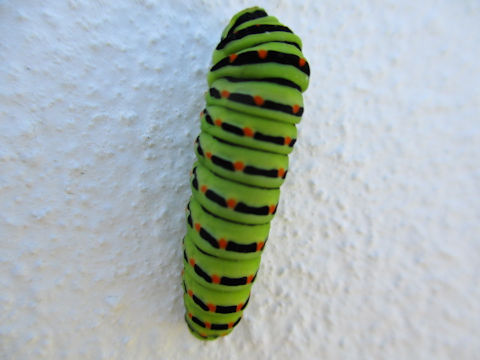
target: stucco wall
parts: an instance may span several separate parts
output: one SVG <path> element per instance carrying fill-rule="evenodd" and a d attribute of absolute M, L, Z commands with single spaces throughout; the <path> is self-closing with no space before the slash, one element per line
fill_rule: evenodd
<path fill-rule="evenodd" d="M 202 107 L 210 56 L 224 26 L 237 10 L 257 4 L 251 1 L 2 1 L 0 10 L 0 359 L 475 359 L 480 355 L 480 118 L 480 7 L 478 1 L 355 1 L 267 1 L 258 3 L 299 34 L 312 69 L 311 84 L 305 95 L 305 113 L 278 211 L 247 312 L 232 335 L 213 343 L 203 343 L 190 336 L 184 323 L 180 281 L 182 262 L 180 241 L 185 231 L 184 208 L 189 195 L 188 174 L 194 158 L 192 142 L 199 130 L 198 114 Z"/>

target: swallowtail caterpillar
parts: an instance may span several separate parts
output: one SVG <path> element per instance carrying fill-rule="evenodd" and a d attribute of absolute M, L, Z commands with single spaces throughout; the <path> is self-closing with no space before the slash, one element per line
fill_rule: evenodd
<path fill-rule="evenodd" d="M 187 233 L 183 240 L 184 269 L 182 278 L 184 291 L 185 319 L 191 333 L 202 340 L 210 340 L 229 334 L 239 322 L 250 298 L 251 287 L 256 278 L 262 252 L 267 241 L 271 221 L 277 210 L 281 186 L 288 172 L 288 155 L 293 149 L 297 136 L 296 124 L 300 122 L 303 111 L 303 92 L 308 88 L 310 66 L 301 52 L 302 46 L 300 38 L 258 6 L 236 13 L 224 30 L 212 58 L 212 66 L 208 75 L 209 90 L 206 94 L 206 107 L 201 113 L 201 132 L 195 141 L 194 147 L 197 159 L 193 167 L 190 180 L 192 195 L 187 206 Z"/>

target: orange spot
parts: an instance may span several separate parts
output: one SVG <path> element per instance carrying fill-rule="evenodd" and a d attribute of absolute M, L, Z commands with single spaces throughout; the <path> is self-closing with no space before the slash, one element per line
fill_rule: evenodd
<path fill-rule="evenodd" d="M 236 204 L 236 200 L 231 198 L 232 199 L 228 199 L 227 202 L 227 206 L 230 208 L 234 208 Z"/>
<path fill-rule="evenodd" d="M 239 310 L 240 312 L 243 306 L 243 303 L 239 303 L 241 304 L 238 304 L 236 309 L 237 313 Z"/>
<path fill-rule="evenodd" d="M 200 336 L 205 338 L 208 336 L 204 333 L 199 333 Z"/>
<path fill-rule="evenodd" d="M 222 90 L 224 91 L 221 91 L 221 97 L 226 98 L 228 98 L 230 96 L 230 92 L 226 90 Z"/>
<path fill-rule="evenodd" d="M 243 162 L 238 161 L 234 163 L 234 166 L 235 170 L 241 171 L 243 170 L 245 166 Z"/>
<path fill-rule="evenodd" d="M 278 169 L 278 177 L 283 177 L 285 173 L 285 170 L 283 168 L 279 168 L 281 169 Z"/>
<path fill-rule="evenodd" d="M 210 303 L 206 305 L 208 306 L 206 307 L 208 307 L 210 312 L 215 312 L 216 310 L 216 306 Z"/>
<path fill-rule="evenodd" d="M 204 113 L 203 109 L 200 113 L 200 117 L 203 117 Z"/>
<path fill-rule="evenodd" d="M 208 329 L 212 328 L 211 327 L 211 323 L 207 322 L 205 322 L 205 327 Z"/>
<path fill-rule="evenodd" d="M 192 258 L 190 258 L 189 262 L 191 266 L 194 266 L 195 264 L 195 260 Z"/>
<path fill-rule="evenodd" d="M 299 66 L 302 67 L 305 65 L 306 61 L 304 58 L 299 58 Z"/>
<path fill-rule="evenodd" d="M 285 142 L 284 140 L 285 145 L 289 145 L 291 142 L 291 138 L 287 136 L 286 138 L 285 136 Z"/>
<path fill-rule="evenodd" d="M 195 229 L 198 233 L 200 231 L 201 227 L 202 226 L 198 223 L 195 223 Z"/>
<path fill-rule="evenodd" d="M 261 251 L 262 250 L 264 246 L 264 242 L 259 242 L 257 245 L 257 251 Z"/>
<path fill-rule="evenodd" d="M 227 245 L 227 241 L 223 238 L 222 238 L 218 241 L 220 249 L 225 249 Z"/>
<path fill-rule="evenodd" d="M 216 118 L 215 123 L 217 126 L 221 126 L 222 122 L 222 120 L 221 119 L 217 119 Z"/>
<path fill-rule="evenodd" d="M 292 106 L 292 111 L 295 115 L 300 109 L 300 106 L 297 104 L 296 104 Z"/>
<path fill-rule="evenodd" d="M 267 55 L 268 51 L 266 50 L 261 49 L 263 50 L 258 50 L 258 54 L 261 59 L 265 59 Z"/>
<path fill-rule="evenodd" d="M 245 136 L 252 137 L 253 137 L 254 132 L 253 131 L 251 128 L 245 127 L 243 130 Z"/>
<path fill-rule="evenodd" d="M 220 283 L 220 278 L 219 276 L 214 274 L 211 278 L 213 283 L 218 284 Z"/>
<path fill-rule="evenodd" d="M 229 59 L 230 63 L 234 62 L 238 55 L 234 53 L 234 54 L 229 55 Z"/>
<path fill-rule="evenodd" d="M 260 95 L 259 97 L 258 95 L 253 97 L 254 103 L 258 106 L 259 106 L 263 105 L 264 101 L 264 100 Z"/>
<path fill-rule="evenodd" d="M 193 292 L 190 288 L 188 291 L 188 295 L 191 297 L 193 297 Z"/>
<path fill-rule="evenodd" d="M 228 327 L 229 329 L 233 328 L 233 322 L 229 322 L 231 323 L 228 323 Z"/>
<path fill-rule="evenodd" d="M 269 214 L 273 214 L 274 210 L 275 212 L 276 206 L 277 205 L 270 205 L 269 210 Z"/>
<path fill-rule="evenodd" d="M 251 283 L 253 279 L 253 275 L 249 275 L 247 278 L 247 284 Z"/>
<path fill-rule="evenodd" d="M 191 318 L 194 316 L 190 313 L 188 313 L 188 317 Z"/>
<path fill-rule="evenodd" d="M 206 185 L 202 185 L 201 188 L 201 192 L 205 193 L 207 190 L 207 186 Z"/>

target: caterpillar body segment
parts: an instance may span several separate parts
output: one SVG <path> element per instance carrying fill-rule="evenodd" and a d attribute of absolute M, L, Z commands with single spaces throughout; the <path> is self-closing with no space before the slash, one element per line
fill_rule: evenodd
<path fill-rule="evenodd" d="M 186 207 L 186 234 L 182 242 L 184 267 L 182 281 L 184 291 L 185 321 L 192 334 L 202 340 L 213 340 L 231 333 L 240 322 L 250 300 L 252 287 L 257 277 L 262 254 L 266 247 L 271 222 L 277 211 L 281 186 L 287 176 L 289 164 L 288 154 L 292 151 L 297 140 L 297 126 L 304 112 L 303 93 L 309 86 L 310 67 L 302 52 L 302 41 L 290 29 L 258 7 L 252 7 L 235 14 L 222 33 L 220 41 L 213 52 L 211 69 L 207 77 L 208 87 L 205 97 L 206 106 L 200 113 L 200 135 L 195 139 L 194 150 L 197 159 L 192 168 L 190 179 L 192 195 Z"/>

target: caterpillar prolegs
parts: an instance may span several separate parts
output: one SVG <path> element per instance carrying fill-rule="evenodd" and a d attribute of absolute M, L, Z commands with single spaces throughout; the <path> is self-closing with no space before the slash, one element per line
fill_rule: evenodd
<path fill-rule="evenodd" d="M 256 278 L 261 256 L 269 235 L 270 223 L 277 210 L 281 186 L 288 172 L 288 155 L 293 149 L 297 136 L 296 124 L 300 122 L 303 111 L 303 92 L 308 88 L 310 68 L 301 51 L 302 45 L 300 38 L 261 8 L 253 7 L 237 13 L 223 31 L 220 42 L 213 53 L 212 66 L 208 75 L 209 90 L 206 94 L 206 107 L 201 113 L 201 132 L 195 141 L 194 147 L 197 159 L 193 167 L 190 180 L 192 195 L 187 206 L 187 232 L 183 240 L 184 269 L 183 274 L 184 302 L 186 310 L 185 319 L 191 332 L 200 339 L 208 340 L 229 334 L 239 322 L 250 298 L 250 290 Z"/>

